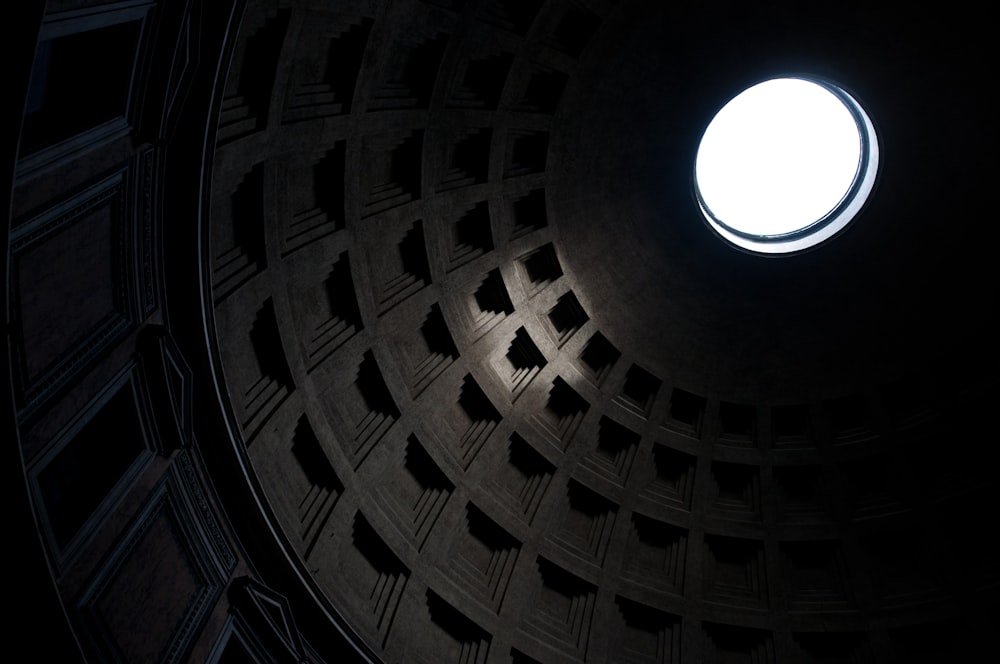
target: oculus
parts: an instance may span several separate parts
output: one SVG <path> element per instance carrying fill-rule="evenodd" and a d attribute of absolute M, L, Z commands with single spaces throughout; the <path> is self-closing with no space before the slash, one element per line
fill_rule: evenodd
<path fill-rule="evenodd" d="M 859 213 L 873 188 L 878 165 L 878 146 L 873 124 L 861 105 L 840 87 L 826 81 L 801 77 L 767 79 L 742 91 L 722 107 L 707 126 L 699 145 L 695 163 L 694 184 L 697 201 L 709 227 L 726 241 L 743 250 L 763 254 L 787 254 L 810 248 L 835 236 Z"/>

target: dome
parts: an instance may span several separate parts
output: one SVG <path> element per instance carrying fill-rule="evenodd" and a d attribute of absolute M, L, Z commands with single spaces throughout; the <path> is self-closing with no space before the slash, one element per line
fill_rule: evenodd
<path fill-rule="evenodd" d="M 8 331 L 11 479 L 22 547 L 17 566 L 34 587 L 23 620 L 50 629 L 49 654 L 68 648 L 64 661 L 653 662 L 702 661 L 937 661 L 976 653 L 987 631 L 999 571 L 985 543 L 997 506 L 991 411 L 996 396 L 995 279 L 977 229 L 988 213 L 994 105 L 984 93 L 984 20 L 823 7 L 675 4 L 641 0 L 399 0 L 323 2 L 45 2 L 15 37 L 13 98 L 24 105 L 22 123 L 9 127 Z M 862 144 L 847 189 L 868 195 L 854 206 L 841 194 L 817 219 L 848 206 L 852 215 L 814 246 L 776 258 L 722 241 L 693 176 L 705 127 L 739 91 L 801 71 L 844 104 Z M 863 143 L 877 137 L 877 164 L 865 172 Z"/>

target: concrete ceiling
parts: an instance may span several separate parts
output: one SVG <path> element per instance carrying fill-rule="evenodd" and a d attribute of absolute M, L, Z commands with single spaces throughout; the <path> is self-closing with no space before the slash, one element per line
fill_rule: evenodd
<path fill-rule="evenodd" d="M 997 355 L 985 340 L 996 305 L 995 283 L 980 230 L 989 216 L 989 157 L 979 148 L 993 108 L 979 70 L 985 42 L 968 38 L 965 19 L 868 7 L 550 0 L 536 3 L 430 2 L 342 3 L 335 8 L 249 2 L 222 103 L 212 194 L 213 297 L 222 368 L 249 465 L 303 569 L 373 652 L 392 661 L 465 644 L 476 661 L 610 659 L 636 624 L 656 623 L 669 651 L 698 624 L 708 639 L 685 654 L 769 649 L 820 654 L 794 635 L 819 628 L 868 635 L 878 620 L 914 621 L 923 600 L 907 603 L 875 582 L 894 565 L 921 565 L 882 538 L 887 528 L 914 548 L 934 534 L 911 523 L 917 491 L 911 451 L 927 443 L 927 432 L 911 422 L 934 417 L 993 376 Z M 796 73 L 827 77 L 852 92 L 871 114 L 881 142 L 883 167 L 869 205 L 843 236 L 802 255 L 765 259 L 734 250 L 714 237 L 699 216 L 689 182 L 698 138 L 714 111 L 738 91 L 763 78 Z M 321 494 L 316 513 L 292 500 L 306 487 Z M 833 595 L 812 606 L 803 597 L 820 590 Z M 843 646 L 864 659 L 870 645 Z M 371 584 L 388 592 L 373 604 Z"/>

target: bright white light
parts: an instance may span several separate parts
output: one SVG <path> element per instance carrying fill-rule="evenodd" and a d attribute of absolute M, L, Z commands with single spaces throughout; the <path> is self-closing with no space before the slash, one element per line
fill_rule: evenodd
<path fill-rule="evenodd" d="M 708 218 L 734 230 L 756 236 L 780 236 L 806 228 L 836 210 L 859 178 L 867 186 L 864 197 L 871 191 L 877 159 L 873 128 L 859 106 L 855 110 L 862 116 L 863 128 L 845 102 L 825 86 L 804 79 L 788 78 L 765 81 L 744 91 L 723 107 L 708 126 L 698 150 L 695 171 L 697 186 Z M 858 171 L 864 164 L 862 130 L 868 133 L 874 157 L 868 159 L 870 174 Z"/>

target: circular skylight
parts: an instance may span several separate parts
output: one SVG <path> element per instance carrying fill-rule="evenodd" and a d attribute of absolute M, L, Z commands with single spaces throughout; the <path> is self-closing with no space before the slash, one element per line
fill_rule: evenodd
<path fill-rule="evenodd" d="M 862 108 L 850 95 L 830 83 L 800 78 L 778 78 L 753 85 L 729 101 L 711 121 L 702 138 L 696 158 L 695 181 L 699 204 L 709 225 L 724 239 L 746 250 L 768 254 L 795 252 L 815 245 L 840 232 L 861 209 L 874 184 L 878 160 L 878 148 L 872 123 Z"/>

